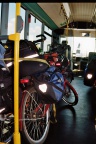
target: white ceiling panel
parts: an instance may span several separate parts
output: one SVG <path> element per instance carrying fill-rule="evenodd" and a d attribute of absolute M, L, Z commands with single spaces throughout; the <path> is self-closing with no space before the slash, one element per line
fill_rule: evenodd
<path fill-rule="evenodd" d="M 86 22 L 91 22 L 93 20 L 96 25 L 96 3 L 67 3 L 67 6 L 69 6 L 70 12 L 69 22 L 75 21 Z M 62 24 L 64 24 L 66 22 L 66 18 L 64 14 L 61 9 L 61 4 L 64 4 L 62 3 L 38 3 L 38 4 L 47 14 L 54 22 L 58 27 L 62 27 L 61 23 Z M 67 11 L 66 14 L 67 16 Z M 66 12 L 66 9 L 65 10 Z"/>
<path fill-rule="evenodd" d="M 92 19 L 92 18 L 94 11 L 96 3 L 69 3 L 69 5 L 71 12 L 71 16 L 72 16 L 74 21 L 86 21 L 90 22 Z"/>
<path fill-rule="evenodd" d="M 58 27 L 61 27 L 61 24 L 65 22 L 66 21 L 65 18 L 64 14 L 61 12 L 61 3 L 38 3 L 38 4 L 47 14 L 54 22 Z"/>

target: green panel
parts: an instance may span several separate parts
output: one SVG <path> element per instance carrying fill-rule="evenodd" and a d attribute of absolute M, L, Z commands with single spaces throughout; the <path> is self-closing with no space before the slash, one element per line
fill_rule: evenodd
<path fill-rule="evenodd" d="M 45 22 L 43 23 L 49 27 L 49 28 L 53 30 L 58 29 L 58 27 L 53 21 L 44 11 L 37 3 L 22 3 L 20 4 L 26 8 L 26 9 L 30 11 L 36 16 L 43 22 Z"/>

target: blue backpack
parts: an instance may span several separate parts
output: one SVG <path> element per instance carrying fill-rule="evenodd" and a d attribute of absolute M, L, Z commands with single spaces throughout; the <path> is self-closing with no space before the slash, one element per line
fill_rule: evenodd
<path fill-rule="evenodd" d="M 45 103 L 56 103 L 62 99 L 64 92 L 64 79 L 62 74 L 58 71 L 57 72 L 57 68 L 53 66 L 50 66 L 46 71 L 38 76 L 35 81 L 35 87 L 39 95 L 41 100 Z M 40 84 L 41 86 L 42 84 L 46 84 L 47 85 L 47 89 L 46 92 L 42 92 L 39 88 Z"/>
<path fill-rule="evenodd" d="M 2 59 L 4 59 L 4 55 L 6 50 L 0 43 L 0 64 L 1 65 L 5 67 L 4 60 L 1 60 Z"/>

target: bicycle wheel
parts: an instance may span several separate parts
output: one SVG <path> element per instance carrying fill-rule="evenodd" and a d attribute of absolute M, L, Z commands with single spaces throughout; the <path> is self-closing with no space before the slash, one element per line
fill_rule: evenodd
<path fill-rule="evenodd" d="M 68 72 L 66 71 L 64 74 L 64 75 L 69 82 L 71 83 L 72 81 L 72 75 Z"/>
<path fill-rule="evenodd" d="M 4 115 L 0 115 L 0 142 L 4 142 L 7 143 L 11 141 L 13 136 L 14 128 L 13 127 L 14 117 L 12 113 L 11 113 Z"/>
<path fill-rule="evenodd" d="M 12 103 L 12 94 L 13 96 L 12 92 L 12 88 L 10 85 L 6 90 L 5 97 L 4 95 L 5 104 L 8 103 L 7 108 L 7 109 L 6 113 L 2 114 L 0 114 L 0 142 L 4 142 L 7 143 L 11 141 L 13 136 L 14 128 L 13 129 L 14 125 L 14 118 L 13 111 L 11 111 L 11 108 L 10 110 Z M 3 104 L 3 98 L 2 100 L 2 106 Z M 10 104 L 10 109 L 9 107 Z"/>
<path fill-rule="evenodd" d="M 74 80 L 74 75 L 71 69 L 69 68 L 65 71 L 64 76 L 66 76 L 66 78 L 71 84 L 72 80 Z"/>
<path fill-rule="evenodd" d="M 62 100 L 64 101 L 69 105 L 73 106 L 77 104 L 78 102 L 78 95 L 76 91 L 70 83 L 70 82 L 67 81 L 69 80 L 65 80 L 64 89 L 64 94 Z"/>
<path fill-rule="evenodd" d="M 31 88 L 26 92 L 22 106 L 22 118 L 23 128 L 21 132 L 22 135 L 27 144 L 43 144 L 47 137 L 49 130 L 50 123 L 49 118 L 50 117 L 49 108 L 48 109 L 44 117 L 44 115 L 42 116 L 43 112 L 44 114 L 45 106 L 47 105 L 43 104 L 42 108 L 38 105 L 40 104 L 39 102 L 38 95 L 35 89 L 33 88 Z M 38 111 L 36 113 L 36 109 L 37 107 Z"/>

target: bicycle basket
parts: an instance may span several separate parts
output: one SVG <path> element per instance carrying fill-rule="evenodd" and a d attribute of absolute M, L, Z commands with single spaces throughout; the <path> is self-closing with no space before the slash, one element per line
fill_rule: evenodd
<path fill-rule="evenodd" d="M 64 80 L 63 75 L 59 72 L 55 72 L 56 68 L 53 66 L 52 66 L 48 68 L 47 71 L 41 74 L 37 77 L 36 78 L 34 82 L 35 86 L 36 89 L 39 95 L 41 100 L 45 103 L 47 104 L 48 103 L 56 103 L 61 100 L 63 95 L 64 89 Z"/>

